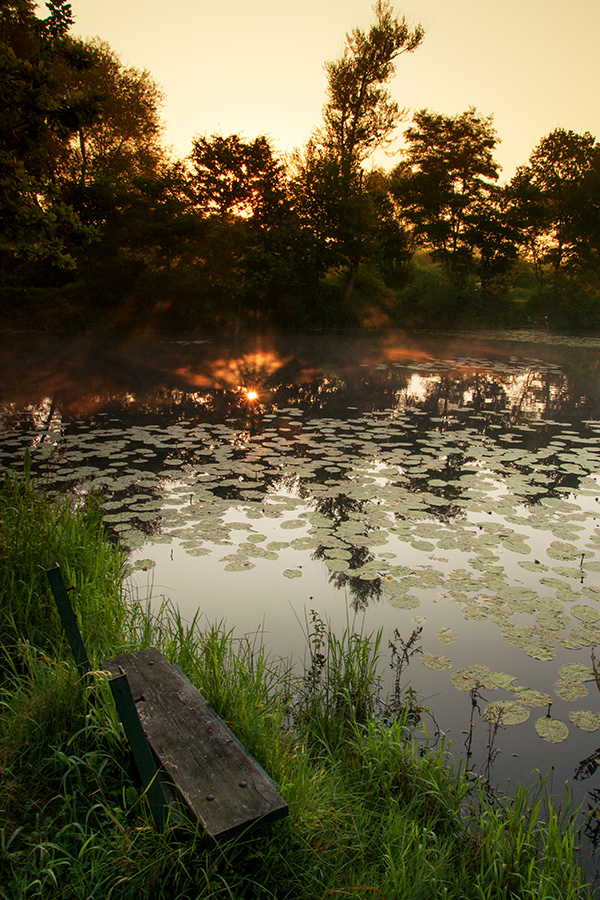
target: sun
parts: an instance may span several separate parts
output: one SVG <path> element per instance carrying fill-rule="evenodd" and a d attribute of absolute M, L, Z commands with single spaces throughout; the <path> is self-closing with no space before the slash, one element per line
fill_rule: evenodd
<path fill-rule="evenodd" d="M 258 392 L 252 389 L 246 389 L 246 392 L 245 390 L 247 400 L 252 401 L 257 400 L 258 398 Z"/>

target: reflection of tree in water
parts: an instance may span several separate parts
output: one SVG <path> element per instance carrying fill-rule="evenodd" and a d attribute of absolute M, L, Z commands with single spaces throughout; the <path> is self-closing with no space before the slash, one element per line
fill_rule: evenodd
<path fill-rule="evenodd" d="M 356 611 L 364 610 L 373 602 L 379 601 L 382 595 L 381 578 L 367 579 L 357 576 L 345 571 L 332 571 L 328 577 L 328 581 L 338 589 L 347 589 L 353 597 L 349 605 Z M 349 560 L 350 570 L 355 570 L 374 560 L 374 556 L 366 547 L 353 545 L 348 542 L 347 548 L 351 555 Z M 319 546 L 312 555 L 312 559 L 324 561 L 330 558 L 327 553 L 327 547 Z"/>
<path fill-rule="evenodd" d="M 381 578 L 367 579 L 350 574 L 376 559 L 366 546 L 354 544 L 348 536 L 339 534 L 340 527 L 350 520 L 355 521 L 366 520 L 367 516 L 365 509 L 366 501 L 351 498 L 340 492 L 336 496 L 318 499 L 315 505 L 316 512 L 332 521 L 332 536 L 351 556 L 347 559 L 349 571 L 332 571 L 327 580 L 338 589 L 347 589 L 352 595 L 351 607 L 357 611 L 364 609 L 372 602 L 381 599 Z M 321 545 L 312 554 L 313 559 L 323 561 L 330 559 L 327 546 Z M 368 535 L 369 530 L 365 522 L 363 533 L 364 537 Z"/>
<path fill-rule="evenodd" d="M 506 407 L 508 397 L 502 376 L 495 376 L 478 371 L 473 373 L 465 374 L 460 370 L 450 373 L 443 373 L 439 377 L 429 378 L 426 384 L 426 394 L 423 400 L 415 402 L 422 410 L 436 416 L 447 417 L 468 404 L 475 412 L 488 411 L 498 412 Z"/>
<path fill-rule="evenodd" d="M 460 369 L 435 375 L 429 370 L 421 376 L 420 386 L 425 396 L 407 398 L 412 406 L 444 419 L 462 413 L 467 409 L 474 414 L 491 414 L 502 415 L 506 424 L 517 424 L 534 416 L 549 418 L 572 415 L 576 408 L 585 411 L 596 407 L 590 401 L 590 384 L 573 381 L 563 373 L 539 368 L 531 368 L 500 373 Z M 445 423 L 440 423 L 440 430 L 445 430 Z"/>

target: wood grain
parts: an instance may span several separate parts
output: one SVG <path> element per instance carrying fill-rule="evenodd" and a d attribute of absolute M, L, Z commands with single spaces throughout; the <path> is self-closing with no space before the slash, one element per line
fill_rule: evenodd
<path fill-rule="evenodd" d="M 107 660 L 103 667 L 117 676 L 122 668 L 126 675 L 147 740 L 163 767 L 177 787 L 190 812 L 199 819 L 208 834 L 218 840 L 228 839 L 254 823 L 283 817 L 288 814 L 288 806 L 279 794 L 273 781 L 256 761 L 251 757 L 232 732 L 208 705 L 205 700 L 184 675 L 176 670 L 155 647 Z"/>

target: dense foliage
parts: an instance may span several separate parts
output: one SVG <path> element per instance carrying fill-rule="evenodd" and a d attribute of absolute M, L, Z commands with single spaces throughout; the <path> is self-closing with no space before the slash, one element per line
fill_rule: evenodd
<path fill-rule="evenodd" d="M 85 326 L 226 329 L 251 326 L 326 327 L 370 325 L 524 324 L 537 321 L 570 328 L 600 326 L 600 147 L 593 136 L 557 128 L 544 138 L 509 183 L 501 185 L 494 153 L 499 140 L 491 118 L 472 108 L 453 116 L 419 109 L 405 131 L 402 159 L 391 172 L 371 166 L 372 153 L 391 141 L 404 114 L 387 89 L 400 55 L 418 50 L 425 33 L 395 15 L 388 0 L 377 0 L 371 29 L 350 31 L 341 58 L 325 65 L 328 87 L 322 122 L 299 151 L 280 159 L 266 136 L 197 135 L 187 159 L 172 160 L 161 142 L 160 91 L 148 72 L 126 67 L 106 43 L 73 37 L 71 8 L 67 0 L 51 0 L 42 19 L 33 0 L 0 0 L 0 306 L 11 327 Z"/>

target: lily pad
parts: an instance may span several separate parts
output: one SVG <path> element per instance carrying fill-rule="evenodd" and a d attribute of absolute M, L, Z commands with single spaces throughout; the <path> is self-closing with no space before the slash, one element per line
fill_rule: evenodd
<path fill-rule="evenodd" d="M 551 699 L 549 695 L 543 692 L 523 687 L 515 687 L 513 691 L 518 700 L 523 704 L 536 707 L 546 707 L 549 703 Z"/>
<path fill-rule="evenodd" d="M 401 595 L 390 597 L 390 604 L 396 608 L 409 609 L 417 608 L 420 604 L 420 599 L 414 595 L 406 594 Z M 366 578 L 368 576 L 361 576 Z M 375 576 L 371 576 L 372 579 Z"/>
<path fill-rule="evenodd" d="M 515 676 L 512 676 L 506 673 L 500 672 L 493 672 L 489 679 L 494 688 L 511 690 L 513 685 L 516 680 Z"/>
<path fill-rule="evenodd" d="M 438 640 L 443 643 L 451 643 L 457 640 L 457 635 L 453 633 L 451 629 L 446 626 L 442 626 L 438 628 Z"/>
<path fill-rule="evenodd" d="M 558 743 L 563 741 L 568 737 L 569 731 L 568 726 L 562 721 L 546 717 L 537 720 L 535 724 L 535 729 L 542 739 L 550 743 Z"/>
<path fill-rule="evenodd" d="M 134 562 L 132 566 L 133 569 L 136 570 L 146 571 L 150 569 L 155 567 L 156 563 L 154 560 L 147 558 L 145 559 L 139 559 Z"/>
<path fill-rule="evenodd" d="M 452 661 L 445 657 L 429 653 L 421 653 L 421 660 L 422 664 L 429 668 L 436 670 L 440 670 L 450 668 L 452 665 Z"/>
<path fill-rule="evenodd" d="M 547 549 L 547 555 L 555 559 L 568 561 L 580 558 L 581 554 L 579 549 L 574 544 L 558 541 L 553 541 Z"/>
<path fill-rule="evenodd" d="M 581 698 L 587 696 L 588 690 L 586 686 L 583 682 L 576 680 L 559 679 L 554 685 L 555 693 L 563 699 L 567 701 L 573 701 Z"/>
<path fill-rule="evenodd" d="M 591 607 L 586 605 L 575 605 L 570 608 L 572 615 L 581 621 L 588 623 L 592 623 L 598 621 L 600 618 L 600 610 Z"/>
<path fill-rule="evenodd" d="M 572 723 L 582 730 L 589 732 L 594 732 L 600 728 L 600 714 L 585 710 L 579 710 L 575 711 L 569 711 L 569 717 Z"/>
<path fill-rule="evenodd" d="M 251 569 L 255 567 L 254 563 L 247 559 L 238 560 L 229 562 L 225 565 L 224 569 L 227 571 L 233 571 L 237 572 L 246 571 Z"/>
<path fill-rule="evenodd" d="M 519 724 L 527 720 L 530 715 L 530 710 L 517 701 L 497 701 L 488 705 L 482 715 L 490 722 L 495 724 L 508 725 Z"/>
<path fill-rule="evenodd" d="M 495 687 L 491 679 L 493 672 L 489 667 L 478 664 L 473 664 L 454 673 L 451 677 L 452 684 L 459 690 L 468 691 L 478 687 L 492 689 Z"/>

